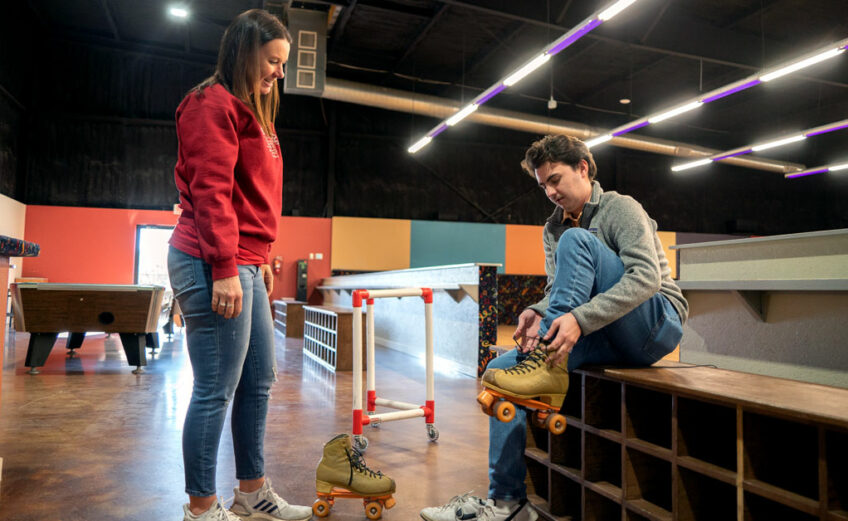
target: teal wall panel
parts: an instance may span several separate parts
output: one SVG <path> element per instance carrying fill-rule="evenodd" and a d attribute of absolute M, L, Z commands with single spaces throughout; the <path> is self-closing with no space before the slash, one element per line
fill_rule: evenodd
<path fill-rule="evenodd" d="M 500 224 L 424 221 L 411 221 L 410 268 L 467 263 L 499 263 L 498 273 L 503 273 L 505 260 L 506 226 Z"/>

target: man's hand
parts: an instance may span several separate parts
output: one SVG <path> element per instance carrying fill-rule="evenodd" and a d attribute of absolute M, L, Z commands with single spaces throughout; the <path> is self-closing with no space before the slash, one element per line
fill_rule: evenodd
<path fill-rule="evenodd" d="M 518 324 L 513 336 L 514 340 L 518 341 L 518 347 L 520 352 L 525 353 L 532 351 L 536 348 L 540 340 L 538 333 L 542 317 L 533 310 L 528 308 L 519 315 Z"/>
<path fill-rule="evenodd" d="M 572 350 L 573 347 L 582 335 L 582 331 L 574 316 L 569 312 L 555 319 L 544 338 L 549 343 L 547 347 L 548 355 L 548 363 L 552 366 L 561 363 Z"/>
<path fill-rule="evenodd" d="M 213 281 L 211 306 L 213 311 L 227 319 L 236 317 L 241 313 L 243 292 L 238 276 L 226 278 Z"/>
<path fill-rule="evenodd" d="M 273 276 L 273 272 L 271 266 L 268 264 L 262 264 L 260 267 L 261 271 L 262 271 L 264 283 L 266 287 L 267 294 L 270 296 L 273 290 L 273 283 L 274 285 Z"/>

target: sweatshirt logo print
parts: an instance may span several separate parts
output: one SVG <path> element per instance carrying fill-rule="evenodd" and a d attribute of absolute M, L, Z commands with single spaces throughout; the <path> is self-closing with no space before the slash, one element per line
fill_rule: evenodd
<path fill-rule="evenodd" d="M 279 143 L 278 139 L 276 135 L 269 136 L 263 131 L 263 136 L 265 140 L 266 145 L 272 157 L 275 159 L 279 158 L 279 154 L 277 150 Z"/>

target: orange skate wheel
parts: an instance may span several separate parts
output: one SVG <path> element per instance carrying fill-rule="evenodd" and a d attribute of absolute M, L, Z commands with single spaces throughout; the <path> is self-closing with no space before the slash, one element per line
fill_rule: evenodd
<path fill-rule="evenodd" d="M 566 427 L 566 420 L 564 416 L 560 414 L 551 414 L 545 421 L 545 425 L 550 432 L 555 435 L 561 434 L 565 431 Z"/>
<path fill-rule="evenodd" d="M 515 414 L 515 408 L 514 404 L 506 400 L 502 400 L 494 406 L 494 412 L 497 419 L 504 423 L 508 423 L 514 418 Z"/>
<path fill-rule="evenodd" d="M 313 513 L 318 517 L 327 517 L 330 512 L 331 504 L 327 500 L 323 499 L 317 499 L 313 504 L 312 509 Z"/>
<path fill-rule="evenodd" d="M 384 505 L 386 509 L 390 509 L 394 507 L 396 503 L 395 499 L 393 497 L 389 497 L 384 501 Z"/>
<path fill-rule="evenodd" d="M 549 414 L 537 410 L 533 411 L 532 418 L 532 422 L 535 427 L 542 428 L 547 428 L 547 419 Z"/>
<path fill-rule="evenodd" d="M 376 520 L 381 518 L 382 509 L 382 505 L 377 501 L 373 501 L 365 504 L 365 509 L 366 517 L 372 520 Z"/>

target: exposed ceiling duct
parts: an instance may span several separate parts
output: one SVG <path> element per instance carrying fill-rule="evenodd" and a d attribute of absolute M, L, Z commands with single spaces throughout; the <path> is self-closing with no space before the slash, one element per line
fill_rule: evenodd
<path fill-rule="evenodd" d="M 322 97 L 332 100 L 421 115 L 439 119 L 443 119 L 455 113 L 461 106 L 452 100 L 327 77 Z M 609 129 L 598 129 L 579 123 L 484 106 L 466 118 L 477 123 L 537 134 L 561 133 L 585 140 L 604 133 Z M 654 153 L 685 158 L 703 158 L 722 152 L 714 149 L 656 138 L 628 135 L 613 138 L 605 144 Z M 723 159 L 723 163 L 784 174 L 803 170 L 804 166 L 796 163 L 747 156 Z"/>

